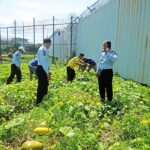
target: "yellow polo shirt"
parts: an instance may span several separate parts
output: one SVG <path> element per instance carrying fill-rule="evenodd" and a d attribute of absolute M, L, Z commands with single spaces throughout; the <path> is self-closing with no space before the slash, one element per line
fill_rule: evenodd
<path fill-rule="evenodd" d="M 73 69 L 79 64 L 76 64 L 80 62 L 80 58 L 77 56 L 73 58 L 69 61 L 67 66 L 72 68 Z"/>

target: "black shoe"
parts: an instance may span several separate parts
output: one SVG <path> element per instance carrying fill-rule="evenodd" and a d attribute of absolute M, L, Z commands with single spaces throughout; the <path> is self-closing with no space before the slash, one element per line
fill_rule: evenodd
<path fill-rule="evenodd" d="M 110 102 L 113 100 L 111 99 L 106 100 L 109 102 Z"/>
<path fill-rule="evenodd" d="M 39 104 L 41 103 L 37 102 L 35 104 L 37 107 L 41 105 Z"/>
<path fill-rule="evenodd" d="M 105 101 L 105 99 L 101 98 L 100 102 L 101 101 L 103 104 Z"/>

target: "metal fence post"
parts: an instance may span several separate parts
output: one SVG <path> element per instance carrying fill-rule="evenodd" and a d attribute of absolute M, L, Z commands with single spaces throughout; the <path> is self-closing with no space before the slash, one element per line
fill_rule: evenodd
<path fill-rule="evenodd" d="M 33 37 L 34 49 L 34 59 L 35 57 L 35 18 L 33 18 Z"/>
<path fill-rule="evenodd" d="M 2 63 L 2 55 L 1 42 L 1 27 L 0 29 L 0 63 Z"/>
<path fill-rule="evenodd" d="M 55 36 L 54 38 L 55 34 L 54 36 L 55 24 L 55 17 L 53 15 L 53 62 L 54 60 L 55 54 L 54 50 L 55 51 L 54 45 L 55 46 L 54 44 L 55 40 Z"/>
<path fill-rule="evenodd" d="M 43 24 L 43 40 L 44 42 L 45 32 L 45 26 Z"/>
<path fill-rule="evenodd" d="M 0 30 L 0 55 L 2 53 L 1 48 L 1 27 Z"/>
<path fill-rule="evenodd" d="M 9 53 L 8 44 L 8 37 L 9 39 L 8 34 L 8 26 L 6 30 L 7 30 L 7 55 Z"/>
<path fill-rule="evenodd" d="M 14 22 L 14 45 L 15 51 L 17 49 L 16 46 L 16 19 Z"/>
<path fill-rule="evenodd" d="M 73 31 L 73 26 L 72 28 L 73 22 L 73 16 L 71 16 L 71 23 L 70 36 L 70 59 L 72 56 L 72 43 Z"/>
<path fill-rule="evenodd" d="M 23 43 L 22 43 L 24 47 L 24 21 L 23 23 Z"/>

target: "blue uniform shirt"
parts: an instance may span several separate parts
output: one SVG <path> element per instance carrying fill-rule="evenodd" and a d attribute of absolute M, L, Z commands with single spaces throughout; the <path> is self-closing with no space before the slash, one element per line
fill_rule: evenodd
<path fill-rule="evenodd" d="M 29 62 L 29 66 L 36 68 L 37 68 L 38 64 L 38 59 L 36 58 L 34 59 Z"/>
<path fill-rule="evenodd" d="M 102 51 L 100 60 L 97 67 L 97 73 L 100 73 L 102 71 L 100 70 L 107 69 L 113 69 L 113 66 L 118 57 L 116 52 L 112 50 L 110 50 L 107 52 Z"/>
<path fill-rule="evenodd" d="M 18 67 L 20 67 L 21 63 L 21 52 L 19 50 L 17 51 L 13 54 L 12 64 L 14 64 Z"/>
<path fill-rule="evenodd" d="M 51 61 L 50 62 L 49 52 L 47 48 L 43 45 L 39 48 L 37 55 L 38 55 L 38 65 L 41 65 L 46 73 L 48 74 L 50 69 Z"/>

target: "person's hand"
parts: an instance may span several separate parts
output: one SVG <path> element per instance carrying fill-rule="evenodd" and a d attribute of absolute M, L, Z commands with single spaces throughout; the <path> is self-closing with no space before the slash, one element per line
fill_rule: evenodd
<path fill-rule="evenodd" d="M 99 77 L 100 77 L 100 73 L 96 73 L 96 76 Z"/>
<path fill-rule="evenodd" d="M 108 48 L 104 51 L 107 52 L 111 49 Z"/>
<path fill-rule="evenodd" d="M 86 66 L 90 66 L 90 64 L 86 63 Z"/>
<path fill-rule="evenodd" d="M 81 68 L 84 67 L 86 67 L 86 64 L 83 64 L 83 63 L 79 65 Z"/>
<path fill-rule="evenodd" d="M 47 78 L 49 82 L 51 79 L 51 74 L 50 71 L 47 75 Z"/>
<path fill-rule="evenodd" d="M 49 73 L 47 76 L 48 81 L 50 81 L 51 77 Z"/>

